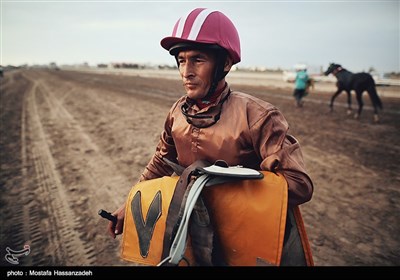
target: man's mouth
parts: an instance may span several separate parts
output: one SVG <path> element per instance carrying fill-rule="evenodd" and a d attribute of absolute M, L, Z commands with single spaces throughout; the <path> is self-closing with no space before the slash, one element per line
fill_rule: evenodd
<path fill-rule="evenodd" d="M 186 87 L 190 89 L 194 89 L 193 88 L 197 87 L 197 84 L 191 83 L 186 83 L 184 84 L 185 86 Z"/>

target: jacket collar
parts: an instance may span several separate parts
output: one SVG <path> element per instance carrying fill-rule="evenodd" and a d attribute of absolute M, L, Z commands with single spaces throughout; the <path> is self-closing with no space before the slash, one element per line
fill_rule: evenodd
<path fill-rule="evenodd" d="M 210 103 L 208 106 L 202 108 L 198 105 L 198 101 L 192 99 L 186 96 L 184 102 L 185 102 L 189 105 L 191 113 L 201 113 L 206 112 L 210 110 L 214 107 L 218 106 L 222 99 L 223 100 L 230 92 L 230 88 L 229 86 L 226 82 L 224 88 L 220 94 L 217 94 L 216 98 L 211 98 Z"/>

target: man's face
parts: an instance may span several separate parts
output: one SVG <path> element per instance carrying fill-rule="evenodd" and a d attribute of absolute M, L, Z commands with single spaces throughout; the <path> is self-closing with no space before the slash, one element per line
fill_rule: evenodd
<path fill-rule="evenodd" d="M 215 57 L 212 53 L 196 50 L 184 50 L 179 52 L 178 57 L 179 70 L 187 96 L 192 99 L 201 99 L 206 96 L 211 85 L 212 79 L 212 75 L 214 70 L 215 64 Z"/>

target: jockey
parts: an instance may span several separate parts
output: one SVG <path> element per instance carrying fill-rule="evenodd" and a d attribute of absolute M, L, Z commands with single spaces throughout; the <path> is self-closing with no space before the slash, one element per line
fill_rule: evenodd
<path fill-rule="evenodd" d="M 226 81 L 226 77 L 233 65 L 241 61 L 240 39 L 237 30 L 231 20 L 221 12 L 198 7 L 182 17 L 176 22 L 171 36 L 161 39 L 161 46 L 175 58 L 186 94 L 177 100 L 172 106 L 166 118 L 160 138 L 154 154 L 145 168 L 139 180 L 144 181 L 172 175 L 174 170 L 164 159 L 175 163 L 183 167 L 187 167 L 197 160 L 205 160 L 212 163 L 221 159 L 231 166 L 237 165 L 258 170 L 269 171 L 283 175 L 288 184 L 288 205 L 289 209 L 311 200 L 313 192 L 313 184 L 306 171 L 300 146 L 298 140 L 288 133 L 289 125 L 280 110 L 271 104 L 248 94 L 233 90 Z M 125 211 L 125 204 L 112 214 L 118 218 L 116 225 L 110 222 L 107 230 L 113 238 L 122 233 Z M 293 263 L 284 261 L 289 254 L 297 254 L 298 248 L 283 245 L 282 264 L 295 264 L 306 265 L 303 260 Z M 291 239 L 298 238 L 292 236 L 293 219 L 288 218 L 286 228 L 285 243 L 289 244 Z"/>

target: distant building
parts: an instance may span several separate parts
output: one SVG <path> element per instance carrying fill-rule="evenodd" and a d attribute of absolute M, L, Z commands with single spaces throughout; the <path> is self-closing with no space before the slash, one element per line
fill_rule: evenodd
<path fill-rule="evenodd" d="M 52 70 L 60 70 L 60 69 L 55 62 L 51 62 L 49 65 L 49 69 Z"/>
<path fill-rule="evenodd" d="M 111 63 L 112 68 L 116 68 L 131 69 L 141 69 L 144 68 L 139 65 L 140 64 L 134 63 L 129 63 L 123 62 L 121 63 Z"/>

